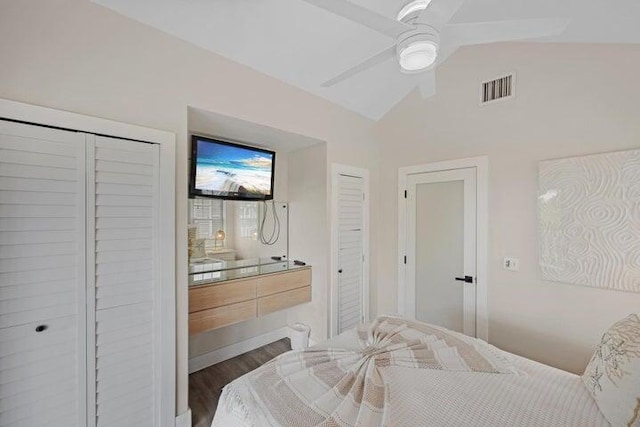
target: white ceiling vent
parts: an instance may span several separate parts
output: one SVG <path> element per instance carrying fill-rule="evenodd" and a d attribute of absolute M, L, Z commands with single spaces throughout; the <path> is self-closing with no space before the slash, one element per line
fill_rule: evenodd
<path fill-rule="evenodd" d="M 482 81 L 480 95 L 480 104 L 484 105 L 498 101 L 510 99 L 515 96 L 515 73 L 510 74 L 490 81 Z"/>

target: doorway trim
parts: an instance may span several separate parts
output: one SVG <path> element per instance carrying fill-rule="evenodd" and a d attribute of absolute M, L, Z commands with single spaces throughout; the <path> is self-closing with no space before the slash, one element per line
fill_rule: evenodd
<path fill-rule="evenodd" d="M 338 218 L 339 214 L 338 209 L 338 181 L 339 175 L 348 175 L 363 179 L 363 191 L 364 195 L 363 212 L 363 253 L 364 257 L 363 262 L 363 304 L 362 311 L 365 321 L 369 321 L 369 309 L 370 305 L 369 296 L 369 283 L 370 279 L 369 266 L 369 261 L 370 251 L 369 246 L 370 236 L 370 201 L 369 170 L 352 166 L 335 163 L 332 163 L 331 172 L 331 246 L 330 269 L 330 282 L 328 300 L 328 323 L 329 338 L 337 335 L 338 326 L 337 311 L 337 300 L 336 298 L 338 286 Z"/>
<path fill-rule="evenodd" d="M 407 179 L 409 175 L 467 168 L 476 168 L 477 201 L 476 210 L 477 219 L 476 236 L 476 336 L 488 342 L 488 315 L 487 292 L 488 270 L 488 171 L 489 165 L 488 156 L 479 156 L 404 167 L 400 168 L 398 174 L 398 256 L 397 261 L 398 269 L 397 273 L 398 281 L 398 311 L 401 315 L 405 314 L 405 301 L 407 291 L 405 257 L 407 253 L 407 201 L 405 197 L 405 192 L 407 188 Z"/>

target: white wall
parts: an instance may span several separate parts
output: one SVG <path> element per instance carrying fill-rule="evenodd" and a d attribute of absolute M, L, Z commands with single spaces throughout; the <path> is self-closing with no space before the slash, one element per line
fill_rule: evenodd
<path fill-rule="evenodd" d="M 287 317 L 289 323 L 302 322 L 311 326 L 311 338 L 317 341 L 326 339 L 328 335 L 327 298 L 328 293 L 329 241 L 327 206 L 327 144 L 318 144 L 311 147 L 289 153 L 289 184 L 290 232 L 290 259 L 303 261 L 312 266 L 312 302 L 288 310 Z M 319 283 L 327 284 L 327 286 L 315 286 Z"/>
<path fill-rule="evenodd" d="M 568 370 L 581 373 L 602 333 L 614 321 L 640 309 L 640 295 L 541 281 L 537 269 L 536 199 L 537 195 L 537 164 L 541 160 L 640 147 L 640 46 L 517 44 L 472 47 L 458 52 L 437 71 L 438 95 L 424 102 L 415 91 L 380 122 L 377 129 L 381 152 L 380 190 L 387 200 L 396 198 L 398 167 L 489 154 L 490 168 L 489 327 L 491 343 L 505 349 Z M 378 256 L 378 312 L 396 312 L 397 207 L 394 203 L 382 203 Z M 482 107 L 478 105 L 480 80 L 498 77 L 509 71 L 517 71 L 517 97 L 514 101 Z M 501 270 L 501 259 L 509 255 L 521 258 L 521 271 L 516 273 Z"/>
<path fill-rule="evenodd" d="M 177 134 L 177 290 L 177 413 L 187 410 L 187 355 L 188 351 L 187 314 L 186 222 L 188 134 L 187 106 L 191 105 L 203 109 L 326 141 L 328 159 L 340 157 L 345 162 L 364 167 L 374 167 L 377 151 L 370 152 L 372 122 L 309 94 L 126 18 L 85 0 L 23 0 L 0 2 L 0 97 L 65 110 L 171 131 Z M 327 283 L 316 281 L 313 286 L 326 289 Z"/>

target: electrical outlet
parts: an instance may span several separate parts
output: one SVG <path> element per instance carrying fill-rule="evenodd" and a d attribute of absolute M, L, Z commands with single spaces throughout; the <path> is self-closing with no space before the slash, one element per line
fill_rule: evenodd
<path fill-rule="evenodd" d="M 503 264 L 503 268 L 506 270 L 513 271 L 519 271 L 520 267 L 520 262 L 518 258 L 512 257 L 505 257 L 504 260 Z"/>

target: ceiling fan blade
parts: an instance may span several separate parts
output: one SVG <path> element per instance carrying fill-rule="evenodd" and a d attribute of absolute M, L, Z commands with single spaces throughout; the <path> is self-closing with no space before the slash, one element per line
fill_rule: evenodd
<path fill-rule="evenodd" d="M 320 86 L 327 87 L 333 86 L 351 77 L 377 65 L 391 58 L 395 57 L 396 51 L 395 44 L 377 54 L 333 78 L 325 82 Z"/>
<path fill-rule="evenodd" d="M 418 84 L 422 98 L 422 99 L 426 99 L 436 94 L 436 82 L 435 71 L 433 69 L 420 74 L 418 78 Z"/>
<path fill-rule="evenodd" d="M 456 46 L 448 44 L 442 44 L 438 52 L 438 54 L 436 62 L 433 68 L 435 68 L 439 66 L 447 60 L 449 56 L 451 56 L 458 48 L 458 46 Z"/>
<path fill-rule="evenodd" d="M 451 20 L 455 14 L 466 0 L 433 0 L 417 19 L 416 23 L 419 24 L 429 25 L 439 30 Z"/>
<path fill-rule="evenodd" d="M 357 5 L 346 0 L 303 0 L 308 3 L 338 15 L 372 29 L 388 36 L 394 38 L 403 33 L 414 29 L 412 26 L 379 14 L 367 8 Z"/>
<path fill-rule="evenodd" d="M 530 39 L 560 34 L 566 29 L 570 22 L 569 19 L 554 18 L 548 19 L 517 20 L 459 24 L 451 24 L 444 27 L 441 34 L 441 38 L 449 45 L 460 46 L 484 44 L 516 40 Z"/>

